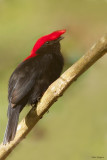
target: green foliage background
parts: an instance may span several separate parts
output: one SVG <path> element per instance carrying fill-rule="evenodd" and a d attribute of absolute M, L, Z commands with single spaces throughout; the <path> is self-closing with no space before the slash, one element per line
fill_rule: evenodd
<path fill-rule="evenodd" d="M 14 69 L 30 52 L 34 44 L 38 38 L 55 30 L 66 28 L 67 32 L 65 35 L 65 39 L 61 42 L 63 54 L 65 58 L 65 69 L 66 69 L 87 51 L 92 45 L 96 41 L 105 33 L 107 32 L 107 0 L 72 0 L 52 1 L 46 0 L 42 1 L 34 0 L 0 0 L 0 141 L 2 141 L 7 121 L 6 113 L 8 104 L 7 99 L 7 86 L 10 75 Z M 106 55 L 101 59 L 76 81 L 66 92 L 62 98 L 55 103 L 48 113 L 44 117 L 21 144 L 17 147 L 7 159 L 10 160 L 20 160 L 24 159 L 29 160 L 41 159 L 52 160 L 89 160 L 93 157 L 101 156 L 107 158 L 107 55 Z M 30 107 L 26 107 L 21 114 L 20 119 L 27 114 Z"/>

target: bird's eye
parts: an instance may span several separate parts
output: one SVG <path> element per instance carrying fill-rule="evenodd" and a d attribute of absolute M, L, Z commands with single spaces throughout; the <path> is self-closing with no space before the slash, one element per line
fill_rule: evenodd
<path fill-rule="evenodd" d="M 49 41 L 47 41 L 46 44 L 49 44 Z"/>

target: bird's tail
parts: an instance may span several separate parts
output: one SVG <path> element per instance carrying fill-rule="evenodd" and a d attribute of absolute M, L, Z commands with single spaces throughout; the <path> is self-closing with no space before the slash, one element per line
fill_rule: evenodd
<path fill-rule="evenodd" d="M 5 133 L 3 143 L 5 145 L 14 139 L 16 132 L 19 118 L 19 114 L 21 110 L 22 106 L 20 105 L 15 106 L 17 107 L 11 107 L 11 106 L 9 103 L 8 110 L 8 121 Z"/>

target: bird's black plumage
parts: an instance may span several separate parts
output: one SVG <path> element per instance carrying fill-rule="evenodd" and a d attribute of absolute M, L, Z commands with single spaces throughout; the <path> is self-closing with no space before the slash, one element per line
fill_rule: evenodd
<path fill-rule="evenodd" d="M 30 58 L 26 60 L 20 64 L 19 65 L 12 74 L 9 81 L 8 94 L 9 105 L 8 106 L 8 122 L 7 127 L 5 133 L 3 144 L 7 144 L 9 142 L 14 139 L 16 132 L 19 116 L 19 114 L 23 108 L 26 104 L 36 104 L 39 98 L 41 98 L 43 94 L 52 82 L 53 82 L 60 76 L 63 66 L 64 63 L 62 55 L 60 51 L 60 45 L 59 40 L 61 39 L 56 39 L 58 40 L 51 41 L 42 45 L 37 51 L 37 56 Z"/>

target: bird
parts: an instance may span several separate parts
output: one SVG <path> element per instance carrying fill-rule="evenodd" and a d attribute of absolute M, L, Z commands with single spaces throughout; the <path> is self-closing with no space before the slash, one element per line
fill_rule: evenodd
<path fill-rule="evenodd" d="M 36 107 L 37 104 L 39 100 L 40 100 L 44 93 L 50 85 L 51 84 L 59 77 L 62 71 L 64 64 L 64 59 L 61 52 L 60 40 L 61 40 L 65 37 L 61 36 L 67 31 L 64 29 L 62 30 L 58 30 L 51 33 L 43 36 L 37 40 L 32 50 L 30 55 L 21 62 L 15 69 L 10 77 L 8 85 L 8 109 L 7 113 L 8 121 L 4 136 L 3 142 L 3 146 L 11 142 L 10 141 L 14 140 L 16 133 L 18 123 L 19 119 L 19 115 L 20 113 L 27 104 Z"/>

